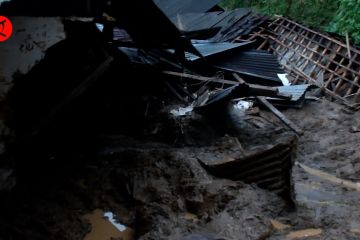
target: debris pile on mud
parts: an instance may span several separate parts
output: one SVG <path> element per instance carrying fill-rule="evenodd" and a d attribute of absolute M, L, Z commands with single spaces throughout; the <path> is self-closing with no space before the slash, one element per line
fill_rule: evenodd
<path fill-rule="evenodd" d="M 0 116 L 2 133 L 0 152 L 4 160 L 0 161 L 0 239 L 83 239 L 204 240 L 332 238 L 339 239 L 356 239 L 360 233 L 359 210 L 355 207 L 359 199 L 360 156 L 357 151 L 360 128 L 357 100 L 359 89 L 359 51 L 336 40 L 282 17 L 273 20 L 250 9 L 223 10 L 217 5 L 220 1 L 150 1 L 139 4 L 134 1 L 109 2 L 101 16 L 93 19 L 66 19 L 62 22 L 65 38 L 44 51 L 44 57 L 24 74 L 14 73 L 12 85 L 1 103 Z M 301 45 L 308 34 L 313 36 L 306 46 Z M 355 55 L 352 60 L 345 55 L 346 49 Z M 323 62 L 319 58 L 320 53 L 329 55 Z M 339 100 L 335 104 L 323 96 L 327 96 Z M 287 32 L 286 24 L 294 27 Z M 147 16 L 146 22 L 138 16 Z"/>

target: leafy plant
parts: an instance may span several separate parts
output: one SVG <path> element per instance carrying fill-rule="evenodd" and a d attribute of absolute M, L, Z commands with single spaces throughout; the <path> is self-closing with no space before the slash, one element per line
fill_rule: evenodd
<path fill-rule="evenodd" d="M 351 39 L 356 43 L 360 43 L 360 0 L 224 0 L 222 6 L 228 9 L 231 9 L 239 7 L 252 7 L 264 13 L 271 15 L 275 15 L 275 14 L 287 16 L 295 20 L 320 29 L 337 33 L 344 36 L 347 31 Z"/>
<path fill-rule="evenodd" d="M 341 0 L 339 8 L 335 17 L 333 21 L 329 25 L 328 30 L 336 32 L 344 36 L 347 32 L 354 42 L 358 44 L 360 43 L 360 0 Z"/>

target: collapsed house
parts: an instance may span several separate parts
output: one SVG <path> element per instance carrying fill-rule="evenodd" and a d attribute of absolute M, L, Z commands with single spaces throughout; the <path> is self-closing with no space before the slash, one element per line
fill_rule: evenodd
<path fill-rule="evenodd" d="M 323 89 L 325 94 L 350 106 L 358 104 L 359 86 L 359 50 L 331 36 L 318 32 L 284 17 L 277 17 L 276 19 L 265 26 L 261 26 L 250 35 L 244 38 L 239 36 L 239 41 L 246 39 L 249 40 L 257 39 L 258 43 L 257 49 L 261 49 L 275 53 L 282 64 L 292 78 L 293 84 L 304 83 L 310 83 L 315 84 Z"/>
<path fill-rule="evenodd" d="M 301 109 L 307 101 L 318 99 L 305 94 L 313 89 L 318 89 L 349 106 L 355 107 L 360 88 L 359 81 L 359 51 L 333 38 L 310 29 L 284 17 L 278 17 L 274 20 L 251 9 L 240 9 L 225 11 L 218 5 L 220 1 L 156 1 L 114 1 L 106 7 L 102 18 L 87 22 L 68 20 L 64 21 L 65 39 L 47 49 L 45 57 L 25 75 L 15 76 L 14 85 L 7 96 L 12 112 L 7 124 L 15 131 L 16 141 L 8 147 L 7 156 L 15 161 L 16 170 L 21 174 L 27 175 L 28 170 L 48 165 L 52 160 L 73 152 L 86 152 L 96 155 L 125 155 L 137 148 L 146 150 L 154 148 L 151 143 L 158 143 L 155 148 L 176 149 L 189 148 L 183 154 L 194 159 L 211 175 L 223 179 L 239 180 L 275 192 L 291 203 L 292 196 L 291 171 L 293 167 L 298 138 L 304 131 L 279 111 L 288 108 Z M 194 200 L 187 204 L 193 209 L 198 208 L 198 202 Z M 27 162 L 28 156 L 36 156 L 37 162 Z"/>
<path fill-rule="evenodd" d="M 61 141 L 68 141 L 68 147 L 75 143 L 64 139 L 71 135 L 85 136 L 89 125 L 110 125 L 101 122 L 100 116 L 94 122 L 78 125 L 87 118 L 96 105 L 117 103 L 127 116 L 120 113 L 113 113 L 112 121 L 118 120 L 117 125 L 128 133 L 141 132 L 145 122 L 158 115 L 168 113 L 170 124 L 179 124 L 180 130 L 175 125 L 169 134 L 158 129 L 146 129 L 154 135 L 173 137 L 174 144 L 203 144 L 187 133 L 187 127 L 192 125 L 194 121 L 212 128 L 216 136 L 228 134 L 236 139 L 237 145 L 229 152 L 214 159 L 204 156 L 197 157 L 204 167 L 217 176 L 257 183 L 262 186 L 280 193 L 290 194 L 289 174 L 292 163 L 292 154 L 296 146 L 296 134 L 301 134 L 301 130 L 283 116 L 272 104 L 282 106 L 301 106 L 310 85 L 284 86 L 279 76 L 286 74 L 273 54 L 252 49 L 252 41 L 237 43 L 230 42 L 240 36 L 245 35 L 265 21 L 266 17 L 250 10 L 236 10 L 228 12 L 206 12 L 216 6 L 217 2 L 209 2 L 190 17 L 186 16 L 189 10 L 184 2 L 173 2 L 175 6 L 169 7 L 167 3 L 146 1 L 141 9 L 134 3 L 115 3 L 109 7 L 103 22 L 93 23 L 74 22 L 70 21 L 64 23 L 68 38 L 48 49 L 46 57 L 26 75 L 15 80 L 15 85 L 10 92 L 9 98 L 14 114 L 10 122 L 17 135 L 17 142 L 14 152 L 39 152 L 39 146 L 55 152 L 64 147 Z M 86 101 L 94 101 L 84 97 L 97 89 L 99 96 L 101 87 L 105 91 L 120 85 L 109 74 L 118 75 L 116 68 L 121 70 L 122 76 L 133 80 L 121 81 L 121 89 L 135 89 L 131 93 L 119 91 L 108 96 L 112 103 L 97 99 L 90 108 L 83 105 Z M 274 136 L 271 124 L 259 115 L 259 104 L 272 109 L 278 117 L 295 132 L 281 131 Z M 145 22 L 132 13 L 136 11 L 147 18 Z M 158 94 L 160 90 L 167 91 L 165 100 Z M 216 19 L 211 21 L 200 19 L 209 16 Z M 232 122 L 248 122 L 243 126 Z M 137 110 L 133 104 L 128 105 L 129 100 L 138 106 Z M 186 26 L 197 27 L 188 30 Z M 251 144 L 252 140 L 261 144 Z M 210 147 L 208 155 L 213 155 Z M 178 9 L 175 15 L 171 10 Z M 202 27 L 199 21 L 207 24 Z M 47 91 L 38 92 L 45 87 Z M 106 114 L 115 110 L 106 110 Z M 165 101 L 165 106 L 158 106 Z M 98 106 L 100 111 L 105 106 Z"/>

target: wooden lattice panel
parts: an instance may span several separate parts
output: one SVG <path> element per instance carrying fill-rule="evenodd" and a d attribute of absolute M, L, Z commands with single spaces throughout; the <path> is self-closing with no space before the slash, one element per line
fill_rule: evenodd
<path fill-rule="evenodd" d="M 260 40 L 259 49 L 267 50 L 277 54 L 281 63 L 293 78 L 292 80 L 294 84 L 304 82 L 309 82 L 317 84 L 322 84 L 326 92 L 333 97 L 348 102 L 355 100 L 360 96 L 360 51 L 350 46 L 349 48 L 345 43 L 313 30 L 286 18 L 282 17 L 278 17 L 275 21 L 271 22 L 266 28 L 259 28 L 256 32 L 251 34 L 246 40 L 256 39 Z M 237 41 L 244 40 L 239 38 Z"/>

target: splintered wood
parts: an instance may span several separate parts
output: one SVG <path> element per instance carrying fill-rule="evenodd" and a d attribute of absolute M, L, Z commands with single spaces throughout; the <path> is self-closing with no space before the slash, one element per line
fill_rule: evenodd
<path fill-rule="evenodd" d="M 275 21 L 271 22 L 266 28 L 259 28 L 258 31 L 250 35 L 246 40 L 251 40 L 256 39 L 260 40 L 258 49 L 266 50 L 277 54 L 281 63 L 292 78 L 292 83 L 296 84 L 301 83 L 312 83 L 322 87 L 327 94 L 348 104 L 359 102 L 360 98 L 360 51 L 346 43 L 313 30 L 286 18 L 282 17 L 278 17 Z M 238 41 L 243 40 L 239 38 Z"/>
<path fill-rule="evenodd" d="M 301 239 L 311 237 L 319 236 L 324 231 L 321 229 L 304 229 L 306 230 L 301 230 L 292 232 L 287 235 L 287 238 L 290 239 Z"/>

